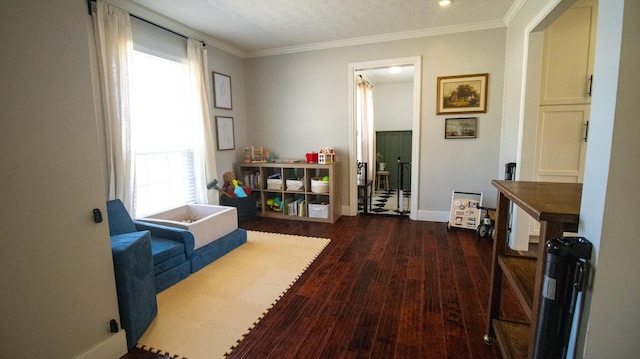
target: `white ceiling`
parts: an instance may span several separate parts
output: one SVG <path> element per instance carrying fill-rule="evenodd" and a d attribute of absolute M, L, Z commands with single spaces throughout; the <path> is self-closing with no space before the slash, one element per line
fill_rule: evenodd
<path fill-rule="evenodd" d="M 451 32 L 469 31 L 476 29 L 502 27 L 511 9 L 521 5 L 524 0 L 456 0 L 448 7 L 439 7 L 435 0 L 181 0 L 128 0 L 128 2 L 174 20 L 226 45 L 247 57 L 314 48 L 344 46 L 348 44 L 373 42 Z"/>

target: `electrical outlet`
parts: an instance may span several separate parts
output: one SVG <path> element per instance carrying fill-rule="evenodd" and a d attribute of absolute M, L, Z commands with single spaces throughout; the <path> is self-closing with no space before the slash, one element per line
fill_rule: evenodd
<path fill-rule="evenodd" d="M 118 322 L 114 319 L 111 319 L 109 323 L 110 328 L 110 332 L 113 333 L 118 333 L 119 331 L 119 326 Z"/>

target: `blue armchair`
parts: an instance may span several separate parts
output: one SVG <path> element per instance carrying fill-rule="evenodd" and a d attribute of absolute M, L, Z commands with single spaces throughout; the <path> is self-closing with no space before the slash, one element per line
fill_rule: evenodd
<path fill-rule="evenodd" d="M 155 224 L 133 221 L 123 204 L 119 199 L 107 201 L 107 207 L 110 235 L 114 236 L 141 231 L 149 231 L 151 236 L 151 249 L 155 278 L 156 294 L 189 276 L 191 269 L 190 258 L 194 249 L 194 237 L 189 231 Z"/>
<path fill-rule="evenodd" d="M 111 236 L 111 243 L 120 317 L 122 328 L 126 330 L 127 345 L 129 350 L 135 346 L 138 340 L 142 336 L 157 314 L 156 288 L 154 271 L 151 253 L 151 237 L 149 231 L 141 231 Z"/>

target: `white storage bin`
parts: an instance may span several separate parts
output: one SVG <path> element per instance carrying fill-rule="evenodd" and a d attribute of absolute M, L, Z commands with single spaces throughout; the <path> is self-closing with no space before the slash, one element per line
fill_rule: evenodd
<path fill-rule="evenodd" d="M 286 190 L 289 191 L 296 191 L 303 192 L 305 189 L 303 180 L 293 180 L 289 179 L 287 180 L 286 181 Z"/>
<path fill-rule="evenodd" d="M 329 218 L 329 211 L 330 205 L 328 204 L 309 204 L 308 207 L 308 215 L 309 217 L 318 218 Z"/>
<path fill-rule="evenodd" d="M 312 178 L 311 181 L 311 192 L 316 193 L 329 193 L 329 187 L 330 181 L 323 181 L 322 178 Z"/>
<path fill-rule="evenodd" d="M 282 179 L 267 179 L 267 189 L 272 190 L 282 190 Z"/>

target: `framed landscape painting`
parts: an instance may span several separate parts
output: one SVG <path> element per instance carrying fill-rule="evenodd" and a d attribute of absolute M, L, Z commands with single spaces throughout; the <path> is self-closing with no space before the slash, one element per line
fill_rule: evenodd
<path fill-rule="evenodd" d="M 438 77 L 437 82 L 437 101 L 436 114 L 451 114 L 474 113 L 487 113 L 487 107 L 488 73 L 478 74 L 454 76 Z"/>
<path fill-rule="evenodd" d="M 466 118 L 449 118 L 445 119 L 445 139 L 458 139 L 473 138 L 477 138 L 477 117 L 470 117 Z"/>

